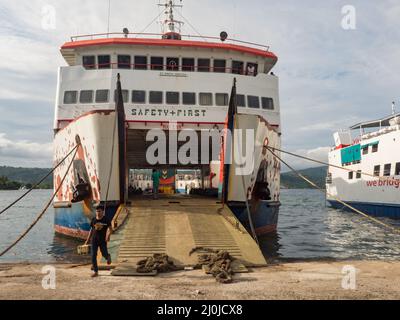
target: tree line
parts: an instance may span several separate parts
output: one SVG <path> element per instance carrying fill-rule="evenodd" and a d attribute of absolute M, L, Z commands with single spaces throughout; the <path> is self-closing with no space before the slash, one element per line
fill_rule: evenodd
<path fill-rule="evenodd" d="M 18 190 L 22 188 L 30 189 L 33 185 L 30 183 L 22 183 L 15 181 L 11 180 L 7 177 L 3 176 L 0 176 L 0 190 Z M 44 183 L 34 188 L 37 189 L 51 189 L 52 185 L 48 183 Z"/>

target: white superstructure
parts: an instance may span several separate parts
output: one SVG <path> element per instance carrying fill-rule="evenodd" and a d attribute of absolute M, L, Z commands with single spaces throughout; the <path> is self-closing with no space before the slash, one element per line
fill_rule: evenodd
<path fill-rule="evenodd" d="M 357 124 L 346 131 L 339 132 L 334 135 L 336 146 L 329 152 L 329 164 L 341 167 L 353 171 L 347 171 L 339 168 L 329 167 L 327 179 L 327 199 L 334 207 L 343 207 L 335 197 L 373 215 L 395 217 L 400 217 L 400 114 L 394 114 L 384 119 Z M 351 130 L 360 133 L 356 139 L 351 140 Z"/>
<path fill-rule="evenodd" d="M 67 65 L 59 68 L 54 122 L 55 140 L 54 159 L 56 163 L 75 145 L 78 137 L 81 142 L 74 171 L 56 197 L 56 228 L 62 233 L 68 234 L 88 227 L 86 222 L 93 212 L 93 203 L 108 202 L 116 208 L 126 200 L 129 176 L 129 170 L 142 169 L 168 170 L 188 169 L 202 171 L 202 188 L 218 189 L 221 195 L 223 181 L 228 191 L 225 199 L 237 208 L 237 215 L 241 216 L 246 201 L 256 197 L 259 204 L 254 210 L 256 231 L 260 234 L 276 230 L 280 192 L 280 164 L 263 147 L 268 145 L 279 149 L 281 130 L 279 92 L 279 78 L 271 72 L 278 60 L 277 56 L 266 46 L 232 39 L 223 31 L 219 37 L 181 35 L 180 30 L 181 22 L 174 19 L 174 1 L 168 0 L 165 5 L 164 29 L 162 34 L 145 34 L 131 33 L 125 28 L 122 33 L 112 33 L 75 36 L 60 48 Z M 224 138 L 219 137 L 210 150 L 208 143 L 210 138 L 202 133 L 226 129 L 231 91 L 235 77 L 237 92 L 236 98 L 235 129 L 247 152 L 245 131 L 254 135 L 254 146 L 248 143 L 254 164 L 253 169 L 240 176 L 236 174 L 243 164 L 233 163 L 225 175 L 222 155 L 225 151 Z M 168 163 L 151 163 L 146 154 L 155 140 L 147 141 L 148 134 L 153 128 L 166 133 L 164 156 Z M 169 160 L 185 143 L 179 136 L 190 131 L 192 140 L 198 139 L 196 150 L 192 149 L 194 161 L 187 163 L 178 158 L 176 162 Z M 80 177 L 91 191 L 83 203 L 70 203 L 75 201 L 74 193 Z M 118 74 L 122 85 L 123 110 L 116 111 L 116 94 Z M 56 189 L 60 182 L 66 167 L 61 167 L 54 175 Z M 115 136 L 116 116 L 118 120 L 118 131 Z M 229 175 L 228 182 L 223 179 Z M 122 121 L 117 117 L 123 115 Z"/>

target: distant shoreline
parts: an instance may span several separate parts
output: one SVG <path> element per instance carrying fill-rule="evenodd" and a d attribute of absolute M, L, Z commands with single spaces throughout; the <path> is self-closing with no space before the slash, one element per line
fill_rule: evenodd
<path fill-rule="evenodd" d="M 18 190 L 22 187 L 30 188 L 35 182 L 39 181 L 52 170 L 49 168 L 19 168 L 3 166 L 0 166 L 0 190 Z M 313 189 L 308 183 L 300 178 L 295 174 L 291 172 L 281 173 L 281 185 L 282 189 L 301 189 L 305 190 L 309 189 Z M 324 189 L 325 187 L 325 182 L 327 167 L 316 167 L 307 169 L 299 170 L 300 173 L 314 182 L 320 187 Z M 51 174 L 38 189 L 44 190 L 53 189 L 53 180 Z M 4 178 L 8 179 L 8 182 L 4 182 Z M 3 185 L 2 182 L 2 177 L 3 179 Z"/>

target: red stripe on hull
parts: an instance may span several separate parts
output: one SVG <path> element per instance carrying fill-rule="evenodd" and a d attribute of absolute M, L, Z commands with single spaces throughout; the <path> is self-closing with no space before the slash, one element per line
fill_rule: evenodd
<path fill-rule="evenodd" d="M 268 225 L 263 227 L 257 228 L 256 227 L 256 231 L 255 229 L 256 234 L 260 236 L 265 235 L 271 233 L 273 233 L 277 231 L 277 225 Z"/>
<path fill-rule="evenodd" d="M 57 225 L 55 225 L 55 232 L 69 237 L 86 240 L 88 238 L 89 232 L 87 231 L 80 230 L 64 227 Z"/>

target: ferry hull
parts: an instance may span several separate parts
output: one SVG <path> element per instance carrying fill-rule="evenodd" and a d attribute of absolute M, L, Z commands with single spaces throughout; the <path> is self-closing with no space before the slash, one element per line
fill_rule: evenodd
<path fill-rule="evenodd" d="M 271 203 L 267 201 L 260 201 L 256 206 L 254 211 L 250 208 L 253 223 L 257 236 L 261 236 L 266 235 L 277 232 L 278 219 L 279 213 L 280 203 Z M 248 214 L 246 204 L 235 204 L 229 206 L 241 223 L 249 228 Z"/>
<path fill-rule="evenodd" d="M 95 208 L 88 208 L 82 203 L 76 203 L 67 208 L 55 208 L 54 227 L 56 233 L 65 236 L 80 239 L 86 240 L 89 234 L 90 228 L 90 223 L 91 219 L 95 216 Z M 118 208 L 118 207 L 113 206 L 109 206 L 106 210 L 106 216 L 111 222 Z"/>
<path fill-rule="evenodd" d="M 346 202 L 346 203 L 363 212 L 369 215 L 376 217 L 385 217 L 395 219 L 400 219 L 400 206 L 393 205 L 387 204 L 374 203 L 360 202 Z M 347 211 L 351 211 L 351 209 L 338 202 L 339 201 L 328 200 L 328 202 L 333 208 Z"/>

